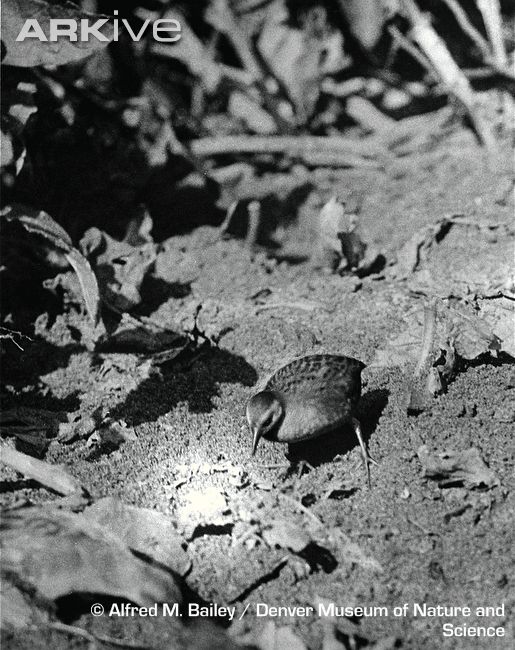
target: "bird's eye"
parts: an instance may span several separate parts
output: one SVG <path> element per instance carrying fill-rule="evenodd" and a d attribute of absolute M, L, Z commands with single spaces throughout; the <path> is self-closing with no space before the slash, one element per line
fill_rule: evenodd
<path fill-rule="evenodd" d="M 270 414 L 263 420 L 262 425 L 262 426 L 267 427 L 271 425 L 272 423 L 273 418 L 273 414 Z"/>

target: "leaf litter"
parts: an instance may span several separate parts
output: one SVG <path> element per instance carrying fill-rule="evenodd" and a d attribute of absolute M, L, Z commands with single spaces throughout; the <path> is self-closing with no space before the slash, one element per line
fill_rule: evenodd
<path fill-rule="evenodd" d="M 413 364 L 419 379 L 424 380 L 430 394 L 441 392 L 456 370 L 456 357 L 473 361 L 483 354 L 504 352 L 514 357 L 507 314 L 513 315 L 507 296 L 513 298 L 513 279 L 501 275 L 494 283 L 472 282 L 474 291 L 460 281 L 447 284 L 432 276 L 430 270 L 422 268 L 447 234 L 463 223 L 456 217 L 446 218 L 417 235 L 399 255 L 396 273 L 409 279 L 408 287 L 420 294 L 448 298 L 460 285 L 469 302 L 452 304 L 456 317 L 438 312 L 436 322 L 429 328 L 424 318 L 412 323 L 404 339 L 397 337 L 379 358 L 378 367 Z M 277 111 L 264 112 L 253 99 L 260 94 L 267 98 L 280 99 L 274 90 L 274 78 L 267 78 L 248 45 L 250 41 L 242 26 L 244 19 L 232 30 L 233 16 L 226 1 L 212 4 L 207 20 L 227 38 L 243 63 L 240 79 L 251 78 L 237 102 L 232 92 L 232 111 L 242 118 L 242 107 L 257 130 L 259 122 L 264 132 L 287 130 L 299 120 L 307 124 L 320 96 L 321 76 L 330 68 L 340 72 L 347 66 L 341 59 L 341 34 L 331 26 L 324 11 L 309 11 L 301 17 L 298 28 L 293 28 L 284 21 L 284 8 L 267 15 L 271 30 L 264 29 L 256 42 L 261 55 L 273 70 L 281 60 L 285 64 L 276 70 L 277 75 L 286 70 L 282 80 L 288 91 Z M 117 242 L 101 231 L 94 233 L 98 246 L 88 246 L 84 252 L 105 267 L 100 290 L 103 299 L 121 318 L 110 340 L 108 335 L 101 343 L 115 345 L 150 356 L 167 348 L 168 359 L 174 361 L 182 349 L 180 344 L 174 349 L 175 333 L 169 332 L 171 339 L 166 343 L 144 318 L 131 316 L 126 311 L 144 308 L 146 282 L 161 275 L 173 283 L 176 279 L 186 292 L 203 270 L 193 256 L 176 255 L 171 241 L 172 256 L 165 257 L 164 250 L 154 246 L 150 235 L 151 223 L 144 219 L 123 242 Z M 268 513 L 251 513 L 250 519 L 235 509 L 228 490 L 214 485 L 205 489 L 192 489 L 185 493 L 183 519 L 190 518 L 204 537 L 215 537 L 217 525 L 233 537 L 238 523 L 251 523 L 268 545 L 300 554 L 312 543 L 325 543 L 343 564 L 356 564 L 378 573 L 383 568 L 341 530 L 324 525 L 307 507 L 300 508 L 306 520 L 281 508 L 271 519 Z M 114 566 L 122 572 L 124 560 L 135 559 L 128 547 L 133 548 L 142 562 L 155 551 L 158 561 L 170 566 L 172 559 L 167 553 L 166 538 L 168 533 L 182 547 L 180 538 L 174 538 L 176 523 L 154 511 L 145 511 L 108 499 L 99 501 L 87 509 L 93 518 L 97 517 L 110 529 L 118 523 L 121 547 L 108 538 L 104 539 L 118 557 L 120 548 L 127 554 Z M 329 221 L 322 229 L 329 250 L 335 253 L 337 269 L 367 276 L 376 268 L 377 252 L 363 241 L 357 231 L 355 214 L 343 212 L 333 204 Z M 163 56 L 180 59 L 210 93 L 218 89 L 227 70 L 215 60 L 210 47 L 206 47 L 183 20 L 186 36 L 177 48 L 155 44 L 150 48 Z M 309 156 L 301 157 L 304 143 L 296 136 L 287 143 L 236 137 L 231 141 L 217 138 L 194 141 L 191 148 L 206 157 L 226 153 L 231 146 L 239 153 L 268 152 L 275 146 L 281 157 L 286 150 L 294 161 L 309 165 Z M 99 296 L 87 282 L 88 273 L 82 257 L 71 251 L 63 256 L 77 274 L 61 273 L 52 285 L 69 296 L 72 304 L 83 302 L 90 316 L 99 308 Z M 463 452 L 465 459 L 447 452 L 438 461 L 428 462 L 426 471 L 445 473 L 447 460 L 465 485 L 481 486 L 496 482 L 474 454 Z M 219 339 L 237 320 L 241 310 L 215 300 L 206 306 L 206 330 L 212 340 Z M 267 625 L 261 642 L 268 648 L 292 647 L 305 648 L 305 644 L 288 629 L 272 624 Z M 72 520 L 64 520 L 55 512 L 44 520 L 52 529 L 49 535 L 64 551 L 64 558 L 73 557 L 68 548 L 70 532 L 75 530 Z M 238 466 L 217 469 L 201 467 L 198 471 L 206 477 L 225 472 L 227 481 L 236 491 L 259 488 L 258 481 L 249 480 Z M 310 161 L 326 165 L 331 155 L 335 166 L 350 158 L 337 149 L 344 139 L 324 136 L 324 150 L 314 152 Z M 100 420 L 84 413 L 76 428 L 63 426 L 61 442 L 89 436 Z M 61 257 L 71 244 L 62 232 L 54 238 L 50 226 L 41 236 L 46 243 L 46 257 Z M 190 335 L 198 330 L 197 295 L 181 316 L 192 325 L 183 327 Z M 195 478 L 198 470 L 192 464 L 192 471 L 178 472 L 170 496 L 171 501 L 177 497 L 177 489 Z M 349 635 L 343 647 L 334 634 L 326 634 L 323 648 L 351 647 L 360 641 Z M 67 62 L 77 55 L 58 46 L 52 54 L 52 65 Z M 79 528 L 79 550 L 95 547 L 88 537 L 96 529 Z M 367 113 L 363 120 L 371 115 L 372 103 L 360 97 L 351 97 L 350 103 Z M 91 558 L 81 557 L 79 568 L 81 587 L 92 587 L 85 577 Z M 108 435 L 126 429 L 121 422 L 101 419 Z M 345 482 L 334 481 L 334 485 L 328 486 L 323 500 L 345 490 Z M 362 149 L 353 153 L 357 166 L 377 156 Z M 478 228 L 481 233 L 494 236 L 509 232 L 497 225 Z M 104 357 L 103 373 L 114 376 L 113 365 Z M 170 553 L 177 552 L 183 572 L 188 562 L 175 545 Z M 71 580 L 64 569 L 58 573 L 62 588 Z M 366 641 L 370 647 L 390 647 L 387 639 L 374 643 Z M 37 517 L 26 510 L 28 531 Z M 368 24 L 366 37 L 374 40 L 375 25 Z M 229 325 L 212 324 L 220 319 L 220 312 L 228 317 Z M 383 116 L 382 124 L 385 131 L 392 120 Z M 33 234 L 34 226 L 26 220 L 24 228 Z M 354 140 L 355 148 L 372 143 Z M 78 290 L 66 275 L 78 279 Z M 76 570 L 75 564 L 68 562 L 68 573 Z M 273 43 L 268 37 L 278 35 L 281 39 Z M 253 28 L 248 32 L 255 36 L 261 29 Z M 46 7 L 45 3 L 33 2 L 31 6 Z M 151 534 L 151 539 L 138 536 L 143 532 Z M 129 586 L 124 582 L 119 589 L 126 592 Z M 146 10 L 138 8 L 139 16 L 146 16 Z M 56 268 L 63 266 L 62 259 L 57 259 Z M 26 59 L 35 53 L 25 51 Z M 130 111 L 125 111 L 123 118 L 128 119 Z M 266 489 L 273 489 L 276 485 L 269 483 Z M 148 579 L 147 575 L 138 575 L 138 579 Z M 39 542 L 42 535 L 38 532 L 35 540 Z M 99 557 L 105 557 L 103 545 Z M 327 156 L 322 163 L 318 155 Z M 108 253 L 102 258 L 104 245 Z M 267 273 L 274 271 L 270 263 Z"/>
<path fill-rule="evenodd" d="M 23 206 L 16 205 L 5 208 L 0 215 L 0 223 L 4 222 L 4 229 L 9 225 L 18 225 L 30 236 L 37 238 L 41 250 L 50 263 L 54 255 L 53 262 L 58 264 L 59 258 L 64 258 L 62 264 L 72 266 L 79 281 L 83 299 L 88 313 L 94 325 L 98 325 L 99 315 L 99 306 L 100 300 L 97 279 L 88 262 L 78 250 L 73 247 L 70 237 L 63 228 L 56 223 L 49 215 L 42 211 L 38 212 Z M 10 237 L 17 238 L 16 231 Z"/>
<path fill-rule="evenodd" d="M 51 601 L 73 594 L 100 594 L 114 598 L 123 598 L 141 605 L 151 605 L 157 602 L 181 602 L 180 588 L 170 573 L 133 555 L 127 546 L 107 529 L 80 515 L 42 507 L 4 511 L 1 519 L 3 570 L 26 588 Z"/>
<path fill-rule="evenodd" d="M 462 299 L 440 300 L 434 298 L 426 303 L 423 310 L 409 312 L 402 332 L 393 336 L 384 348 L 377 350 L 370 367 L 376 368 L 397 366 L 414 368 L 413 377 L 416 384 L 411 391 L 409 411 L 416 413 L 425 410 L 431 403 L 433 397 L 445 391 L 449 382 L 454 378 L 459 368 L 458 359 L 471 362 L 484 355 L 497 356 L 502 352 L 515 359 L 515 335 L 513 328 L 515 305 L 510 299 L 504 298 L 474 302 Z"/>
<path fill-rule="evenodd" d="M 418 449 L 417 454 L 424 468 L 424 476 L 437 480 L 440 487 L 446 487 L 456 484 L 462 484 L 466 488 L 489 489 L 500 485 L 500 481 L 493 471 L 486 465 L 477 448 L 472 448 L 460 451 L 430 452 L 427 446 L 423 445 Z"/>
<path fill-rule="evenodd" d="M 185 549 L 186 544 L 168 517 L 157 511 L 128 505 L 113 497 L 104 497 L 85 509 L 83 513 L 84 518 L 104 527 L 134 551 L 151 557 L 160 564 L 167 567 L 181 577 L 187 574 L 191 567 L 191 561 Z"/>

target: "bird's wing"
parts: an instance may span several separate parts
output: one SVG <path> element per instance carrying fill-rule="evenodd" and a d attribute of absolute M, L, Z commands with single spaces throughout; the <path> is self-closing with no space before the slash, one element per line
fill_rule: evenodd
<path fill-rule="evenodd" d="M 281 441 L 288 442 L 298 442 L 318 436 L 335 429 L 352 416 L 352 408 L 349 400 L 341 399 L 341 394 L 332 393 L 325 396 L 324 400 L 314 399 L 312 395 L 308 398 L 296 400 L 290 404 L 279 432 Z"/>
<path fill-rule="evenodd" d="M 339 400 L 347 398 L 353 402 L 358 399 L 361 391 L 360 374 L 365 365 L 360 361 L 342 356 L 320 354 L 297 358 L 276 371 L 268 381 L 266 389 L 279 391 L 288 394 L 292 393 L 313 396 L 319 396 L 333 394 L 337 395 Z"/>

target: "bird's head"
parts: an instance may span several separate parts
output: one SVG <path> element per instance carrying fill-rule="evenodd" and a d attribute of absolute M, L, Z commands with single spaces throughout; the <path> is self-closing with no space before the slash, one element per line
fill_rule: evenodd
<path fill-rule="evenodd" d="M 246 411 L 248 424 L 253 438 L 252 451 L 253 456 L 261 438 L 266 436 L 273 430 L 283 417 L 283 407 L 277 396 L 272 391 L 263 391 L 253 396 L 248 402 Z"/>

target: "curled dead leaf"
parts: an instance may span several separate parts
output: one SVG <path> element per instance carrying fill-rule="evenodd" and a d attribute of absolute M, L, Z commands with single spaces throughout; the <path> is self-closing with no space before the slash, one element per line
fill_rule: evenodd
<path fill-rule="evenodd" d="M 99 321 L 99 312 L 100 296 L 96 277 L 87 261 L 73 245 L 68 233 L 46 213 L 42 211 L 38 212 L 30 208 L 19 205 L 6 206 L 0 214 L 1 221 L 7 226 L 12 225 L 19 225 L 29 236 L 34 237 L 35 245 L 41 247 L 44 251 L 48 260 L 52 259 L 56 265 L 66 266 L 68 264 L 72 267 L 78 278 L 87 312 L 95 326 Z M 16 233 L 10 236 L 16 241 Z"/>
<path fill-rule="evenodd" d="M 169 568 L 179 575 L 184 576 L 191 567 L 191 561 L 184 549 L 185 542 L 178 533 L 170 519 L 158 511 L 128 505 L 113 497 L 106 497 L 98 501 L 84 511 L 83 516 L 88 520 L 103 526 L 133 550 L 151 557 L 161 564 Z"/>
<path fill-rule="evenodd" d="M 140 605 L 147 606 L 160 602 L 181 602 L 181 593 L 178 585 L 170 573 L 135 556 L 115 535 L 96 523 L 79 515 L 44 507 L 32 507 L 4 512 L 0 523 L 2 558 L 2 568 L 15 578 L 24 588 L 35 590 L 38 595 L 50 601 L 73 594 L 98 594 L 116 598 L 123 598 Z"/>
<path fill-rule="evenodd" d="M 473 447 L 462 451 L 447 451 L 436 453 L 431 453 L 426 445 L 422 445 L 417 452 L 418 457 L 424 468 L 424 475 L 439 481 L 439 486 L 444 487 L 458 483 L 462 484 L 467 488 L 480 488 L 487 489 L 499 486 L 500 481 L 493 471 L 489 468 L 481 457 L 479 450 Z"/>

